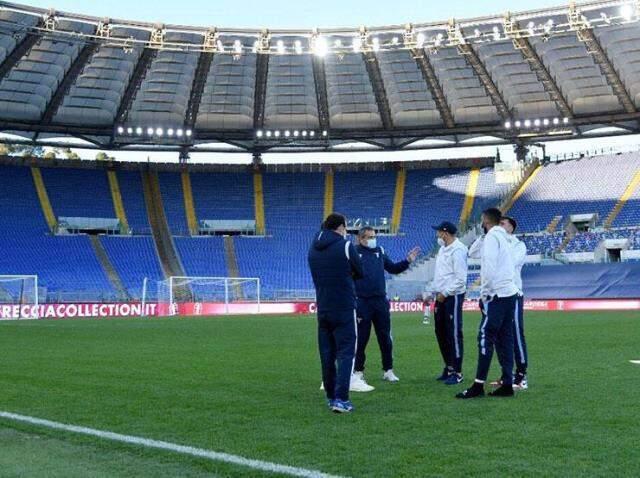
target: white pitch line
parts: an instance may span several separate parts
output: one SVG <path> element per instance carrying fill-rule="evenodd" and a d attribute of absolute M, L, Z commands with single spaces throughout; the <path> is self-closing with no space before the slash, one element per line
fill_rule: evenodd
<path fill-rule="evenodd" d="M 635 364 L 640 364 L 640 360 L 629 360 L 630 363 Z"/>
<path fill-rule="evenodd" d="M 327 474 L 320 471 L 284 465 L 265 461 L 246 458 L 241 456 L 171 443 L 94 429 L 81 426 L 66 424 L 38 418 L 0 411 L 0 418 L 36 425 L 52 429 L 92 436 L 103 439 L 151 448 L 164 450 L 206 459 L 213 461 L 228 463 L 268 472 L 308 478 L 341 478 L 340 476 Z"/>

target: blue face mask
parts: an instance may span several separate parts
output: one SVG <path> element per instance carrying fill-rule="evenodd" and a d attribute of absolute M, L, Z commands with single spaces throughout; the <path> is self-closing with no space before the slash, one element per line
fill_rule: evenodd
<path fill-rule="evenodd" d="M 367 247 L 371 249 L 372 249 L 376 248 L 377 244 L 377 242 L 376 238 L 372 238 L 367 240 Z"/>

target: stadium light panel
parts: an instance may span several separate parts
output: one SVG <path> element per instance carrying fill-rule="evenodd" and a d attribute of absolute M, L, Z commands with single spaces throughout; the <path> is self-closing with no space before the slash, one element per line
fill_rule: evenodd
<path fill-rule="evenodd" d="M 136 130 L 136 134 L 140 136 L 141 135 L 143 134 L 143 129 L 141 127 L 137 127 Z"/>
<path fill-rule="evenodd" d="M 171 137 L 172 136 L 174 135 L 174 130 L 173 128 L 169 128 L 167 131 L 167 135 Z"/>
<path fill-rule="evenodd" d="M 544 126 L 548 126 L 550 122 L 549 123 L 549 119 L 545 118 L 544 120 L 543 118 L 543 124 Z"/>
<path fill-rule="evenodd" d="M 525 120 L 524 121 L 524 126 L 525 128 L 529 128 L 531 125 L 531 120 L 527 119 Z"/>
<path fill-rule="evenodd" d="M 278 40 L 277 43 L 277 48 L 276 46 L 277 52 L 278 54 L 283 55 L 285 52 L 285 48 L 283 40 Z"/>
<path fill-rule="evenodd" d="M 375 52 L 379 51 L 380 47 L 380 43 L 378 38 L 376 37 L 375 36 L 372 40 L 372 48 L 374 52 Z"/>
<path fill-rule="evenodd" d="M 305 130 L 303 130 L 301 134 L 302 134 L 303 137 L 306 137 L 307 135 L 307 131 Z"/>
<path fill-rule="evenodd" d="M 315 131 L 310 131 L 309 134 L 310 137 L 314 137 L 315 135 Z"/>
<path fill-rule="evenodd" d="M 570 118 L 567 117 L 563 118 L 563 122 L 564 124 L 568 124 L 569 123 L 569 119 Z"/>
<path fill-rule="evenodd" d="M 270 138 L 272 136 L 272 132 L 270 131 L 266 131 L 266 133 L 265 134 L 267 138 Z"/>
<path fill-rule="evenodd" d="M 134 131 L 132 127 L 128 127 L 127 130 L 127 134 L 131 135 L 131 133 L 132 135 Z"/>
<path fill-rule="evenodd" d="M 298 130 L 294 130 L 293 132 L 293 136 L 296 137 L 300 136 L 299 135 L 299 131 Z"/>
<path fill-rule="evenodd" d="M 279 136 L 280 138 L 280 131 L 278 130 L 277 129 L 274 133 L 274 137 L 278 138 Z"/>
<path fill-rule="evenodd" d="M 298 54 L 302 54 L 303 50 L 302 48 L 302 44 L 300 40 L 296 40 L 294 43 L 294 49 L 297 55 Z"/>
<path fill-rule="evenodd" d="M 504 124 L 504 126 L 506 129 L 510 129 L 511 127 L 511 123 L 510 121 L 506 121 Z"/>
<path fill-rule="evenodd" d="M 535 119 L 534 122 L 534 126 L 539 127 L 541 124 L 541 120 L 539 119 Z"/>
<path fill-rule="evenodd" d="M 314 48 L 314 52 L 316 56 L 323 57 L 327 55 L 328 49 L 327 43 L 325 38 L 318 36 L 315 40 Z"/>
<path fill-rule="evenodd" d="M 184 133 L 182 129 L 177 129 L 176 134 L 178 137 L 182 137 Z"/>
<path fill-rule="evenodd" d="M 155 130 L 155 134 L 158 136 L 162 136 L 163 134 L 164 133 L 162 128 L 158 128 Z"/>
<path fill-rule="evenodd" d="M 257 130 L 256 133 L 256 137 L 261 138 L 263 137 L 263 131 L 261 130 Z"/>
<path fill-rule="evenodd" d="M 324 137 L 327 137 L 328 135 L 328 131 L 326 130 L 325 129 L 322 133 L 323 138 Z"/>
<path fill-rule="evenodd" d="M 558 125 L 560 121 L 559 122 L 559 118 L 554 118 L 553 120 L 553 124 L 556 125 Z"/>
<path fill-rule="evenodd" d="M 289 138 L 291 134 L 289 130 L 285 130 L 284 132 L 284 136 L 288 138 L 288 136 Z"/>
<path fill-rule="evenodd" d="M 521 121 L 517 120 L 516 122 L 515 120 L 515 126 L 516 128 L 520 128 L 521 126 Z"/>
<path fill-rule="evenodd" d="M 122 126 L 118 126 L 117 129 L 118 134 L 123 134 L 124 132 L 124 128 Z"/>
<path fill-rule="evenodd" d="M 150 127 L 146 129 L 148 130 L 146 131 L 149 136 L 152 136 L 154 133 L 154 129 Z"/>
<path fill-rule="evenodd" d="M 193 134 L 191 129 L 187 129 L 186 131 L 186 135 L 187 137 L 191 137 L 192 135 Z"/>

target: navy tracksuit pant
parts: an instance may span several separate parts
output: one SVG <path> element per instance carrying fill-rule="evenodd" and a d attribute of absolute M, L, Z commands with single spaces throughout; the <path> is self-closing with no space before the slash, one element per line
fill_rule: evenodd
<path fill-rule="evenodd" d="M 488 374 L 493 354 L 495 348 L 502 371 L 502 380 L 504 385 L 512 385 L 513 381 L 514 349 L 514 340 L 513 333 L 517 295 L 502 298 L 495 296 L 488 302 L 481 302 L 482 319 L 480 325 L 478 336 L 479 356 L 476 380 L 486 381 Z"/>
<path fill-rule="evenodd" d="M 318 342 L 321 361 L 323 385 L 328 399 L 339 399 L 345 401 L 349 399 L 349 393 L 350 381 L 353 369 L 355 351 L 357 339 L 357 330 L 354 310 L 346 310 L 342 311 L 318 312 Z"/>
<path fill-rule="evenodd" d="M 446 367 L 458 373 L 462 373 L 463 351 L 464 353 L 463 340 L 463 306 L 465 294 L 446 297 L 444 302 L 435 302 L 434 317 L 434 328 L 438 344 Z"/>
<path fill-rule="evenodd" d="M 365 350 L 369 340 L 372 326 L 373 325 L 381 353 L 383 370 L 386 371 L 393 368 L 393 358 L 392 354 L 393 342 L 391 331 L 390 305 L 387 297 L 377 296 L 378 297 L 358 298 L 357 303 L 357 314 L 358 335 L 355 364 L 355 371 L 364 371 L 366 358 Z"/>
<path fill-rule="evenodd" d="M 527 347 L 524 332 L 524 319 L 523 315 L 524 311 L 523 307 L 524 301 L 523 296 L 519 295 L 516 298 L 516 302 L 514 322 L 514 353 L 516 368 L 516 372 L 524 375 L 527 371 L 528 363 L 528 358 Z"/>

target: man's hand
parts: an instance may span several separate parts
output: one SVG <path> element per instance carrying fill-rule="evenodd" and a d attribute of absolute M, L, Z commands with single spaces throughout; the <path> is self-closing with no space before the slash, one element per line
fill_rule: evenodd
<path fill-rule="evenodd" d="M 446 298 L 445 297 L 443 294 L 439 293 L 438 293 L 436 297 L 437 302 L 442 303 L 444 302 Z"/>
<path fill-rule="evenodd" d="M 421 252 L 421 250 L 419 247 L 415 247 L 407 253 L 407 260 L 409 263 L 413 263 Z"/>

